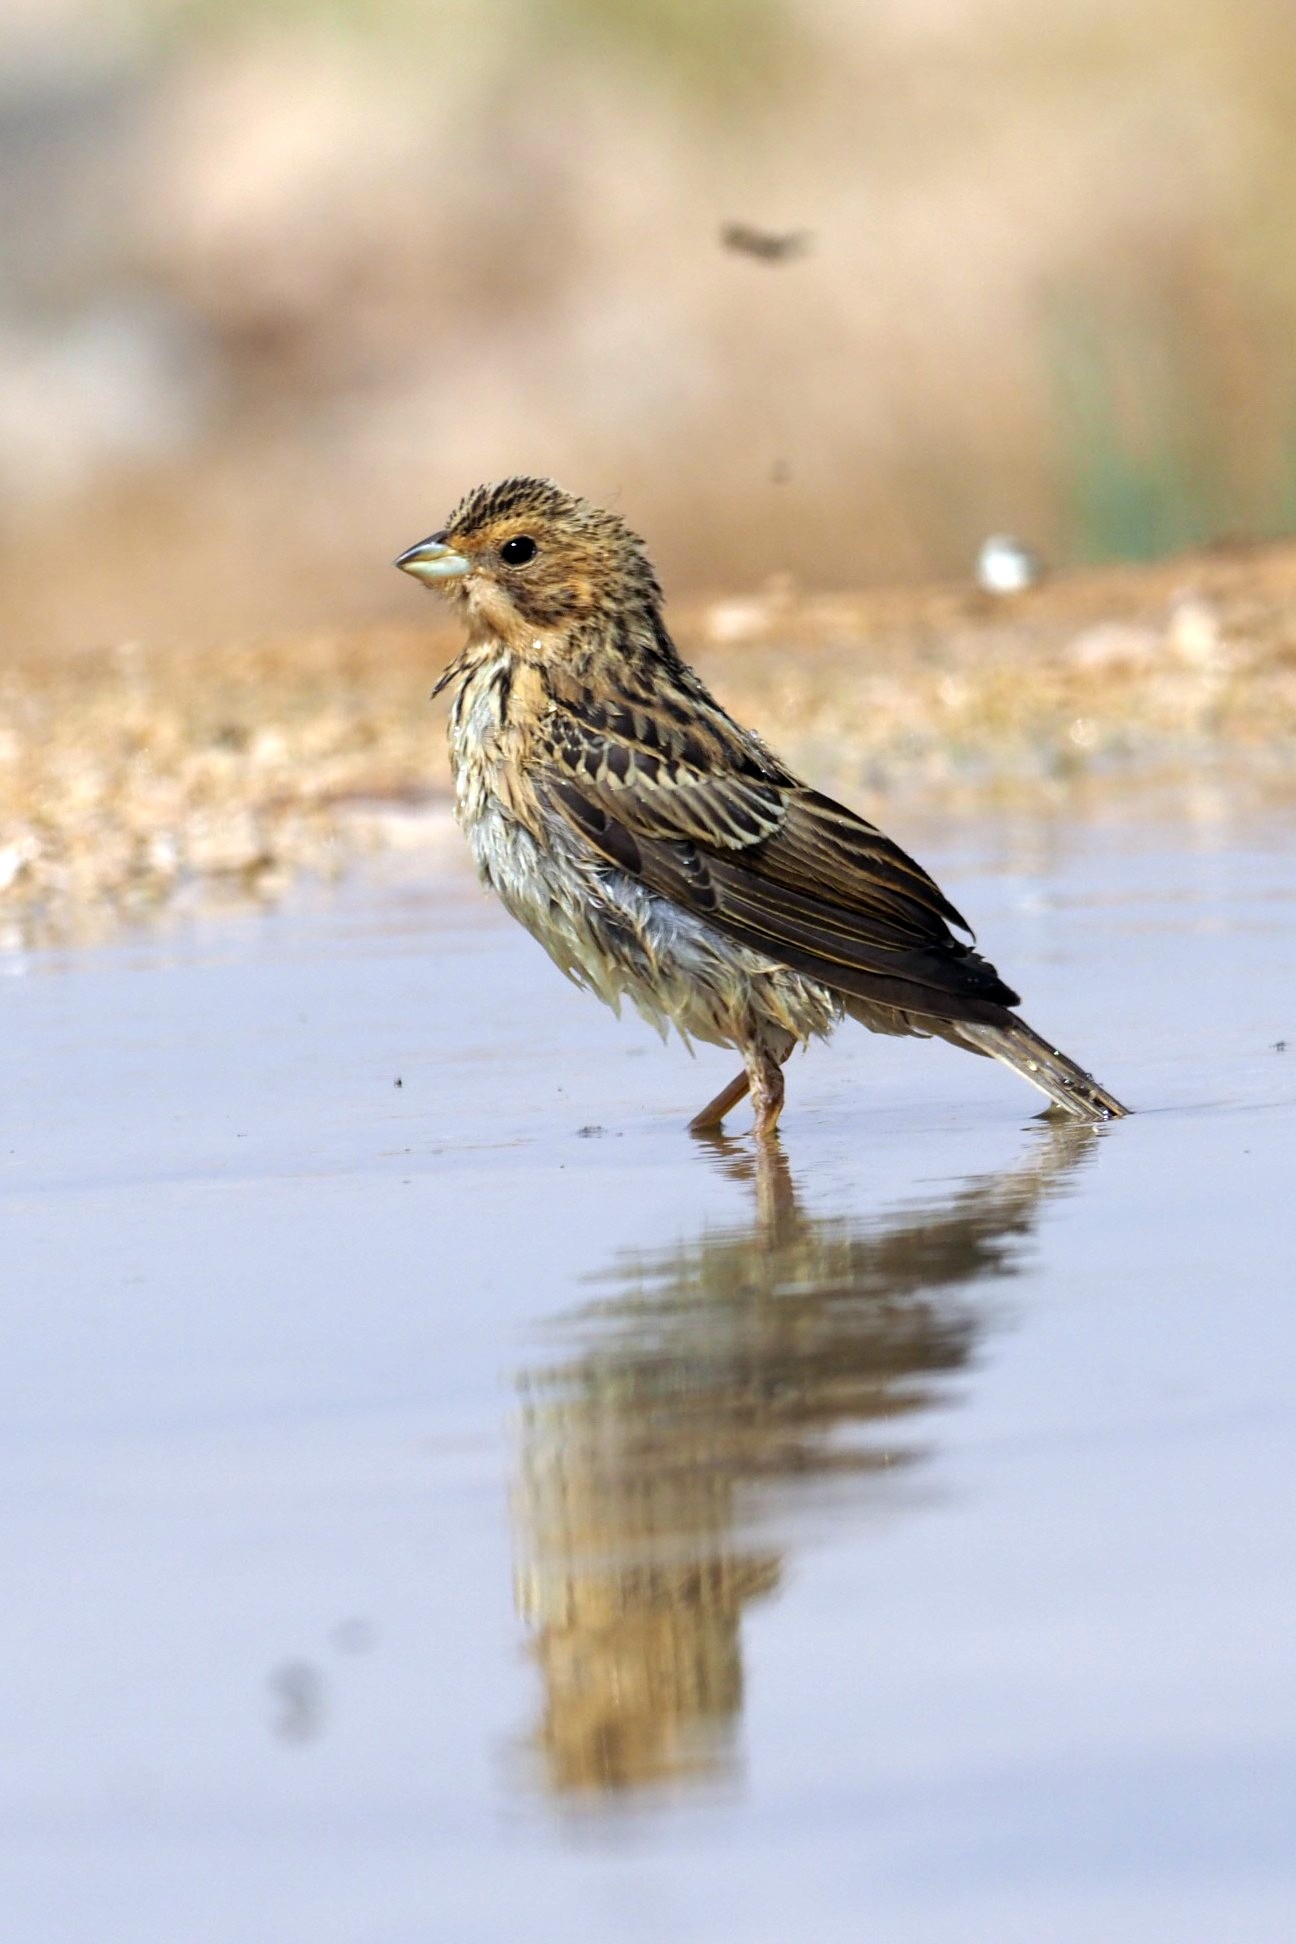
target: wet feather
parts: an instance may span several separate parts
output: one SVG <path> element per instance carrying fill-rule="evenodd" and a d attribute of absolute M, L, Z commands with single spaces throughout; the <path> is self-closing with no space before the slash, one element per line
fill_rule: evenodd
<path fill-rule="evenodd" d="M 798 780 L 755 734 L 736 723 L 679 655 L 662 620 L 660 587 L 641 541 L 617 517 L 542 480 L 516 478 L 470 492 L 438 536 L 467 566 L 442 588 L 462 609 L 468 642 L 436 686 L 453 691 L 450 736 L 457 811 L 483 878 L 567 975 L 616 1007 L 626 997 L 657 1026 L 740 1050 L 763 1132 L 772 1132 L 783 1097 L 781 1066 L 796 1043 L 829 1033 L 847 1012 L 876 1032 L 942 1037 L 1011 1065 L 1074 1119 L 1105 1119 L 1126 1110 L 1014 1014 L 1018 997 L 974 947 L 966 921 L 922 867 L 871 823 Z"/>

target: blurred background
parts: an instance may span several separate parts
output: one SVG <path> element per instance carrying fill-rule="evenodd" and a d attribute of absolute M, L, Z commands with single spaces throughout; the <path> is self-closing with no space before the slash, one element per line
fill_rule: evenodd
<path fill-rule="evenodd" d="M 7 634 L 27 647 L 336 622 L 408 611 L 410 592 L 387 564 L 481 477 L 535 469 L 618 506 L 648 535 L 673 593 L 711 594 L 789 574 L 811 588 L 964 574 L 988 531 L 1017 531 L 1057 564 L 1154 554 L 1207 539 L 1280 532 L 1296 517 L 1296 10 L 1282 0 L 553 0 L 2 0 L 0 40 L 0 568 Z"/>

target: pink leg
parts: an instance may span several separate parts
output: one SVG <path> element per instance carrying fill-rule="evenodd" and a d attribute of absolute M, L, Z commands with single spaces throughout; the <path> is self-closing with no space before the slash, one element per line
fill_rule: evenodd
<path fill-rule="evenodd" d="M 751 1049 L 748 1054 L 748 1075 L 755 1111 L 755 1133 L 762 1142 L 774 1140 L 785 1097 L 785 1085 L 781 1061 L 764 1049 Z"/>
<path fill-rule="evenodd" d="M 704 1133 L 719 1127 L 727 1113 L 742 1100 L 749 1090 L 751 1082 L 749 1073 L 745 1070 L 733 1080 L 689 1122 L 689 1132 Z"/>

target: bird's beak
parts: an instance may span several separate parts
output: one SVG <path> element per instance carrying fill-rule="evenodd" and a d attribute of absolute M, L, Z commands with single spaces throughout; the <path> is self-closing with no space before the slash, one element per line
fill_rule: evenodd
<path fill-rule="evenodd" d="M 433 582 L 465 575 L 470 571 L 471 563 L 466 557 L 447 546 L 439 536 L 432 536 L 412 546 L 396 558 L 394 565 L 421 580 Z"/>

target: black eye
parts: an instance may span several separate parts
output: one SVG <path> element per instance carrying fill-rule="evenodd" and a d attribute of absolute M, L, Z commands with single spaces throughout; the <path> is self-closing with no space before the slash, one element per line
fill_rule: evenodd
<path fill-rule="evenodd" d="M 525 564 L 535 557 L 537 550 L 537 544 L 529 535 L 519 535 L 506 541 L 500 549 L 501 559 L 508 564 L 516 566 Z"/>

